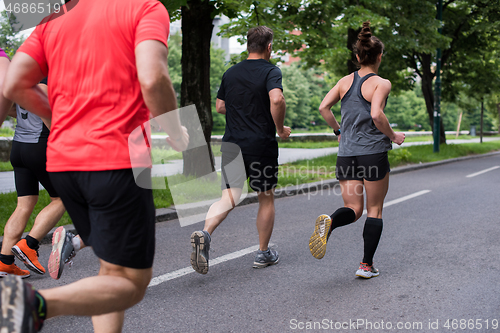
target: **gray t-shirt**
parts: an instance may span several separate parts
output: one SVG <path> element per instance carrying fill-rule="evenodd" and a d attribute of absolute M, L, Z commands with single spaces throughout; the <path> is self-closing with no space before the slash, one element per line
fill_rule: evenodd
<path fill-rule="evenodd" d="M 44 139 L 48 138 L 49 132 L 48 128 L 44 124 L 41 118 L 34 114 L 24 109 L 18 105 L 16 105 L 17 123 L 13 140 L 18 142 L 27 143 L 38 143 L 41 138 Z"/>
<path fill-rule="evenodd" d="M 385 152 L 392 149 L 391 140 L 376 127 L 371 116 L 371 103 L 365 100 L 361 92 L 361 85 L 370 77 L 376 75 L 372 73 L 361 78 L 358 74 L 358 72 L 354 72 L 354 80 L 349 90 L 343 97 L 341 103 L 341 137 L 339 145 L 338 156 L 356 156 L 367 155 Z"/>

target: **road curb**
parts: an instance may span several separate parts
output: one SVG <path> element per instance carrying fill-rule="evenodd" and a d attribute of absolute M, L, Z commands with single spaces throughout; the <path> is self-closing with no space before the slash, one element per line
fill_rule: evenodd
<path fill-rule="evenodd" d="M 322 190 L 328 190 L 333 188 L 339 183 L 337 179 L 332 179 L 311 183 L 307 183 L 298 185 L 290 186 L 276 190 L 275 198 L 281 198 L 298 195 L 316 192 Z M 473 155 L 450 159 L 433 162 L 423 163 L 399 167 L 397 167 L 391 170 L 391 174 L 397 174 L 419 170 L 447 164 L 461 161 L 492 156 L 500 154 L 500 151 L 499 151 L 477 155 Z M 156 210 L 156 223 L 171 221 L 178 218 L 175 208 L 161 208 Z M 257 193 L 249 193 L 245 199 L 237 205 L 242 206 L 258 202 Z M 43 239 L 39 244 L 51 244 L 52 236 L 56 228 L 53 228 Z M 75 234 L 77 234 L 76 228 L 72 225 L 65 225 L 65 229 Z M 210 205 L 206 205 L 195 208 L 196 209 L 208 209 Z M 4 237 L 0 236 L 0 247 Z M 29 233 L 24 233 L 23 236 L 24 237 Z"/>

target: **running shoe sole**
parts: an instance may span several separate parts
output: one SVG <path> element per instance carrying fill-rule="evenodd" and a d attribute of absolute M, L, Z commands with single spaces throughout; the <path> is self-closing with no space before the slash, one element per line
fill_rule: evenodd
<path fill-rule="evenodd" d="M 23 275 L 11 274 L 4 272 L 0 272 L 0 278 L 3 278 L 11 275 L 18 276 L 24 279 L 25 278 L 30 277 L 30 276 L 29 272 L 28 275 Z"/>
<path fill-rule="evenodd" d="M 13 275 L 9 275 L 0 281 L 1 290 L 0 305 L 1 309 L 0 328 L 0 332 L 17 333 L 22 333 L 26 332 L 28 333 L 35 332 L 34 328 L 26 330 L 26 327 L 22 328 L 25 315 L 24 286 L 22 280 Z"/>
<path fill-rule="evenodd" d="M 360 269 L 358 269 L 355 276 L 367 279 L 369 279 L 373 277 L 377 277 L 379 274 L 378 270 L 376 273 L 372 272 L 368 272 L 364 270 Z"/>
<path fill-rule="evenodd" d="M 20 260 L 24 263 L 27 268 L 34 272 L 38 274 L 43 275 L 45 272 L 41 270 L 37 267 L 34 264 L 22 250 L 16 245 L 15 246 L 11 248 L 12 253 Z"/>
<path fill-rule="evenodd" d="M 208 260 L 203 256 L 201 252 L 205 249 L 205 242 L 206 242 L 204 233 L 200 231 L 195 231 L 191 236 L 191 244 L 193 248 L 193 251 L 191 255 L 191 265 L 195 271 L 201 274 L 207 274 L 209 269 Z"/>
<path fill-rule="evenodd" d="M 323 214 L 316 219 L 314 232 L 310 238 L 309 243 L 309 248 L 312 255 L 317 259 L 322 259 L 326 252 L 326 247 L 328 238 L 328 234 L 332 223 L 330 216 Z"/>
<path fill-rule="evenodd" d="M 59 279 L 62 274 L 64 263 L 61 259 L 61 255 L 66 236 L 66 231 L 63 226 L 59 226 L 55 231 L 52 238 L 52 250 L 49 258 L 48 267 L 49 272 L 50 276 L 54 279 Z"/>
<path fill-rule="evenodd" d="M 278 264 L 279 260 L 279 256 L 278 259 L 276 261 L 272 262 L 261 263 L 257 262 L 254 261 L 253 266 L 253 268 L 259 269 L 261 268 L 265 268 L 265 267 Z"/>

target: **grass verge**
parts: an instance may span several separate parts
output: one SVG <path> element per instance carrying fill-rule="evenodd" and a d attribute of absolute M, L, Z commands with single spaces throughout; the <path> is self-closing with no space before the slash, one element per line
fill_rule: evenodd
<path fill-rule="evenodd" d="M 486 153 L 500 150 L 500 140 L 491 142 L 441 145 L 439 154 L 433 153 L 433 144 L 422 145 L 396 149 L 389 152 L 389 160 L 392 168 L 407 165 L 438 161 L 465 156 Z M 335 178 L 335 167 L 337 155 L 333 154 L 309 160 L 303 160 L 281 165 L 279 169 L 278 187 L 283 187 Z M 186 178 L 180 174 L 169 178 L 171 185 L 176 184 L 183 186 L 181 190 L 192 194 L 184 196 L 182 203 L 194 200 L 206 200 L 217 196 L 220 191 L 220 178 L 212 181 Z M 0 231 L 2 235 L 5 223 L 15 209 L 17 200 L 16 192 L 0 194 Z M 158 189 L 152 190 L 156 208 L 168 207 L 173 205 L 172 193 L 166 181 L 161 178 L 155 178 L 156 182 L 165 182 L 166 189 Z M 29 231 L 38 212 L 50 202 L 47 192 L 43 190 L 40 194 L 40 198 L 32 215 L 25 231 Z M 70 217 L 65 213 L 58 225 L 72 224 Z"/>
<path fill-rule="evenodd" d="M 5 171 L 13 171 L 13 168 L 10 162 L 11 161 L 6 161 L 8 162 L 0 162 L 0 172 Z"/>

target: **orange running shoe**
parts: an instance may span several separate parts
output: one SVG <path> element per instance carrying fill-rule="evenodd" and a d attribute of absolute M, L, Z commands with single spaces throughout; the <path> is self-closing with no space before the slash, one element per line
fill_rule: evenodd
<path fill-rule="evenodd" d="M 11 249 L 13 254 L 20 260 L 23 261 L 27 268 L 28 268 L 34 272 L 40 274 L 44 274 L 45 270 L 43 266 L 39 263 L 38 258 L 38 250 L 31 249 L 27 244 L 26 239 L 22 239 Z"/>
<path fill-rule="evenodd" d="M 19 276 L 22 278 L 26 278 L 30 276 L 30 275 L 29 271 L 20 269 L 15 263 L 11 264 L 12 265 L 7 265 L 0 261 L 0 277 L 5 277 L 8 275 L 14 275 Z"/>

